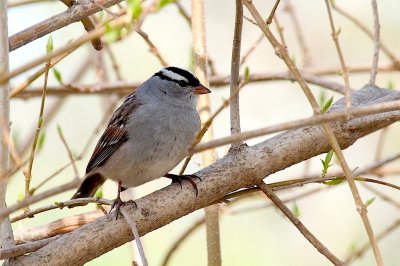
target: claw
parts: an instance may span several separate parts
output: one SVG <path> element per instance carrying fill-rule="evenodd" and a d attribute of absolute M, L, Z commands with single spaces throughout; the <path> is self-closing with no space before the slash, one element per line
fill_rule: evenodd
<path fill-rule="evenodd" d="M 121 200 L 120 195 L 121 191 L 127 190 L 125 189 L 127 188 L 123 188 L 122 185 L 121 181 L 119 181 L 118 186 L 118 192 L 117 197 L 114 201 L 109 212 L 110 213 L 114 208 L 115 206 L 116 212 L 116 220 L 118 220 L 119 215 L 120 211 L 120 208 L 125 205 L 130 204 L 136 205 L 135 206 L 136 209 L 137 207 L 136 201 L 130 200 L 126 202 L 125 202 Z"/>
<path fill-rule="evenodd" d="M 198 176 L 196 175 L 180 175 L 170 174 L 166 174 L 165 177 L 170 178 L 172 181 L 172 183 L 177 183 L 178 181 L 182 189 L 182 181 L 184 181 L 185 180 L 190 182 L 195 192 L 196 198 L 198 195 L 198 189 L 196 183 L 191 179 L 195 179 L 195 178 L 201 181 L 203 180 Z"/>

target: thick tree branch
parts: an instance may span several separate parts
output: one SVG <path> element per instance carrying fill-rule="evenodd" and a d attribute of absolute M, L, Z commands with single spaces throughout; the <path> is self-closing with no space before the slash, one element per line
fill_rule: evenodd
<path fill-rule="evenodd" d="M 198 209 L 206 206 L 221 198 L 230 192 L 257 184 L 266 176 L 317 155 L 326 152 L 331 149 L 329 142 L 320 126 L 312 126 L 289 131 L 276 136 L 254 146 L 242 148 L 240 152 L 229 154 L 210 166 L 196 173 L 204 181 L 196 183 L 199 189 L 198 198 L 194 195 L 189 184 L 184 184 L 184 190 L 178 185 L 171 185 L 136 201 L 138 205 L 137 209 L 125 207 L 138 226 L 139 234 L 144 235 Z M 65 235 L 37 251 L 23 257 L 16 258 L 11 265 L 27 265 L 31 266 L 48 264 L 55 265 L 81 265 L 133 239 L 130 228 L 124 219 L 114 220 L 114 215 L 112 214 L 100 218 L 92 223 L 84 226 L 71 233 Z M 343 149 L 348 147 L 361 137 L 387 126 L 400 119 L 400 110 L 365 117 L 351 119 L 343 123 L 331 123 L 332 127 L 340 145 Z M 398 97 L 399 93 L 374 87 L 368 87 L 353 94 L 353 106 L 359 106 L 372 104 L 388 100 L 392 97 Z M 333 106 L 334 109 L 343 109 L 345 105 L 343 99 Z"/>

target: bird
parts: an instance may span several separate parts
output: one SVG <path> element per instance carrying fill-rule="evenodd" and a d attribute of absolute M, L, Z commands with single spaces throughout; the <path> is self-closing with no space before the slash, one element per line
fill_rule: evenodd
<path fill-rule="evenodd" d="M 182 180 L 189 180 L 198 195 L 197 187 L 192 178 L 199 177 L 192 175 L 176 175 L 168 173 L 188 155 L 189 149 L 194 142 L 197 133 L 200 129 L 201 124 L 199 114 L 196 108 L 198 95 L 212 92 L 197 79 L 191 72 L 174 66 L 162 68 L 126 97 L 122 104 L 113 114 L 104 132 L 100 138 L 87 165 L 85 176 L 78 189 L 71 199 L 93 197 L 100 186 L 108 179 L 118 182 L 118 192 L 112 208 L 116 207 L 116 219 L 118 219 L 119 208 L 126 203 L 120 199 L 120 193 L 130 187 L 136 187 L 160 177 L 167 177 L 182 184 Z"/>

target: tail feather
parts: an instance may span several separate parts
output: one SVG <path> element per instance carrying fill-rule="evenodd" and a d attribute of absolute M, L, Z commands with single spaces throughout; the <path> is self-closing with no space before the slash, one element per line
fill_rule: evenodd
<path fill-rule="evenodd" d="M 94 174 L 87 175 L 86 177 L 81 184 L 77 191 L 72 197 L 71 199 L 76 199 L 80 198 L 93 197 L 95 194 L 97 190 L 105 181 L 105 179 L 101 174 L 97 173 L 92 173 Z M 68 207 L 72 208 L 72 207 L 85 205 L 87 204 L 77 204 L 75 205 L 71 205 Z"/>

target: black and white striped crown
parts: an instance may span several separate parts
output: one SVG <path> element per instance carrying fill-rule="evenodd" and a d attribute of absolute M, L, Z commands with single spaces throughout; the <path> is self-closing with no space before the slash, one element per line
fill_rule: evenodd
<path fill-rule="evenodd" d="M 162 69 L 158 72 L 153 75 L 160 77 L 162 79 L 172 81 L 178 84 L 183 87 L 189 86 L 193 86 L 194 87 L 200 85 L 199 81 L 193 74 L 186 70 L 176 67 L 167 67 Z"/>

